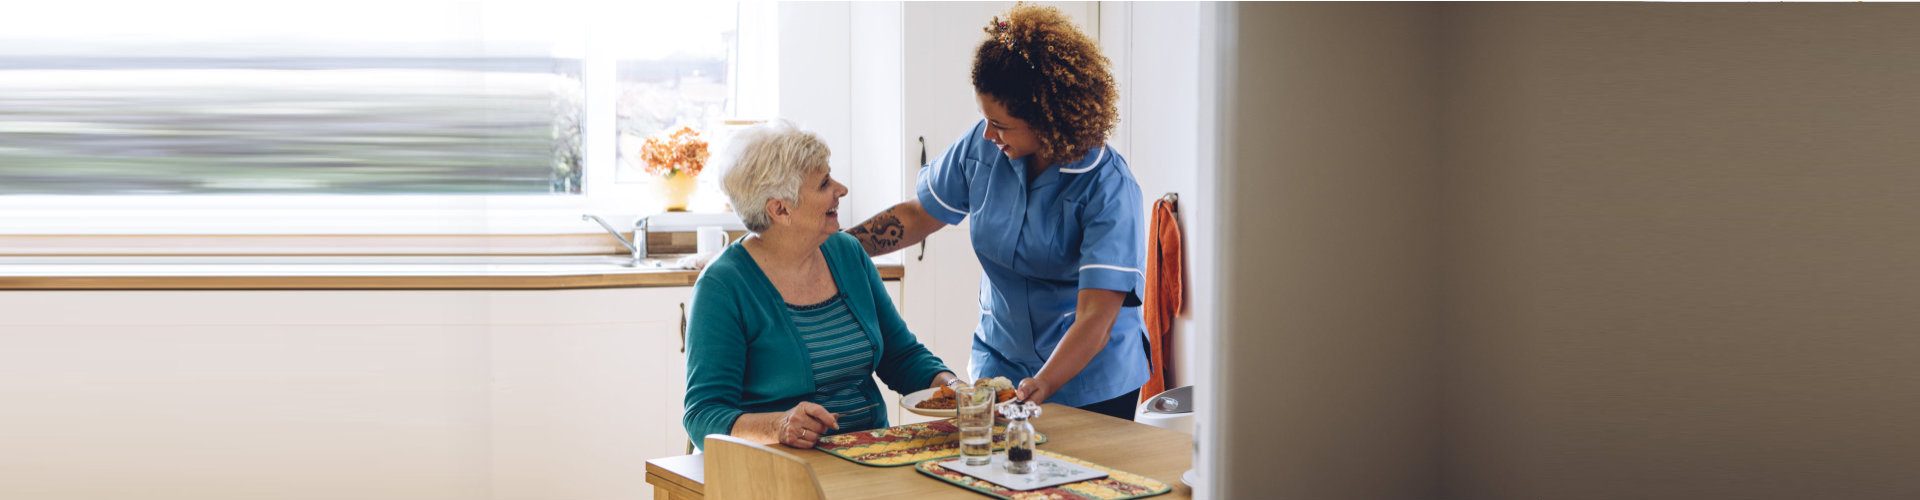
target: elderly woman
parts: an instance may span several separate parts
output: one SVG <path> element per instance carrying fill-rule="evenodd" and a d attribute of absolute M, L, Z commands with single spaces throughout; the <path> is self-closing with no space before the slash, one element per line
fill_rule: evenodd
<path fill-rule="evenodd" d="M 884 401 L 873 379 L 875 374 L 892 389 L 902 393 L 947 384 L 956 376 L 914 337 L 894 307 L 872 263 L 857 240 L 842 232 L 836 208 L 848 190 L 829 176 L 828 148 L 817 136 L 783 120 L 750 128 L 736 134 L 727 153 L 721 157 L 723 189 L 751 235 L 730 246 L 707 267 L 694 286 L 688 337 L 687 387 L 683 425 L 697 444 L 708 434 L 728 434 L 761 442 L 809 449 L 824 435 L 888 426 Z"/>

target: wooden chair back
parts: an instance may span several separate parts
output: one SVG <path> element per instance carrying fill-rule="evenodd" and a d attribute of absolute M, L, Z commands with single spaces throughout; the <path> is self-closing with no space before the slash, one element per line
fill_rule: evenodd
<path fill-rule="evenodd" d="M 704 497 L 709 500 L 766 499 L 825 500 L 825 495 L 810 464 L 793 454 L 732 436 L 714 434 L 704 437 Z"/>

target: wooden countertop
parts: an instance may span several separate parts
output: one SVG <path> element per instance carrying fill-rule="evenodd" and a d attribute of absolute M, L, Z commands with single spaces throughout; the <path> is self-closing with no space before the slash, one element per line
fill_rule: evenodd
<path fill-rule="evenodd" d="M 1191 499 L 1192 489 L 1181 482 L 1181 475 L 1192 467 L 1192 435 L 1049 403 L 1045 405 L 1043 415 L 1034 421 L 1035 429 L 1048 436 L 1048 441 L 1040 445 L 1041 449 L 1090 461 L 1121 470 L 1146 476 L 1169 484 L 1173 490 L 1154 499 Z M 983 495 L 922 475 L 911 466 L 889 467 L 864 466 L 814 449 L 800 450 L 781 447 L 810 463 L 827 497 L 838 499 L 980 499 Z M 647 460 L 647 481 L 656 487 L 656 499 L 664 492 L 673 500 L 697 500 L 704 492 L 704 463 L 698 454 Z"/>
<path fill-rule="evenodd" d="M 691 286 L 699 271 L 625 266 L 630 259 L 614 239 L 596 229 L 584 234 L 276 235 L 0 235 L 0 290 L 368 290 L 565 289 Z M 651 232 L 648 254 L 665 263 L 694 250 L 693 232 Z M 898 281 L 905 275 L 897 260 L 882 260 L 877 267 L 883 280 Z"/>
<path fill-rule="evenodd" d="M 572 269 L 543 272 L 534 266 L 506 271 L 471 266 L 415 269 L 387 266 L 376 269 L 357 269 L 351 266 L 333 266 L 321 272 L 290 265 L 277 271 L 274 267 L 238 269 L 223 273 L 217 264 L 184 269 L 161 266 L 84 267 L 80 266 L 61 266 L 35 270 L 29 273 L 0 271 L 0 290 L 331 290 L 564 289 L 692 286 L 699 271 L 676 269 L 626 269 L 586 270 Z M 883 264 L 877 267 L 883 280 L 898 281 L 904 276 L 903 265 Z"/>

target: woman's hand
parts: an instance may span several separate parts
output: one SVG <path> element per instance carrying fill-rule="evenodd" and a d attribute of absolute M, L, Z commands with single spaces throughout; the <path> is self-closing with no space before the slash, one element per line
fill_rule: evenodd
<path fill-rule="evenodd" d="M 1034 377 L 1022 380 L 1016 392 L 1017 398 L 1038 404 L 1043 402 L 1063 385 L 1074 378 L 1105 346 L 1110 339 L 1110 332 L 1123 305 L 1125 293 L 1100 289 L 1081 289 L 1078 295 L 1075 320 L 1056 347 L 1048 361 Z"/>
<path fill-rule="evenodd" d="M 1037 404 L 1044 403 L 1053 393 L 1058 388 L 1040 378 L 1030 377 L 1022 380 L 1015 392 L 1016 399 Z"/>
<path fill-rule="evenodd" d="M 930 384 L 928 388 L 937 388 L 945 386 L 963 385 L 965 382 L 961 380 L 951 371 L 943 371 L 936 375 Z"/>
<path fill-rule="evenodd" d="M 825 431 L 829 429 L 838 430 L 837 419 L 820 405 L 810 402 L 801 402 L 774 421 L 774 434 L 783 445 L 804 449 L 814 447 Z"/>

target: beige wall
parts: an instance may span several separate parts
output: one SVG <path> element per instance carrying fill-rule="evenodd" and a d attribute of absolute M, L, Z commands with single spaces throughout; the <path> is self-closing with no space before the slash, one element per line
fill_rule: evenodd
<path fill-rule="evenodd" d="M 1444 493 L 1451 499 L 1920 498 L 1920 281 L 1920 28 L 1920 5 L 1640 4 L 1464 4 L 1445 7 L 1445 286 Z"/>
<path fill-rule="evenodd" d="M 1622 4 L 1450 4 L 1421 6 L 1248 4 L 1237 7 L 1237 44 L 1222 178 L 1224 220 L 1222 336 L 1219 498 L 1696 499 L 1920 498 L 1920 238 L 1920 28 L 1920 5 Z"/>
<path fill-rule="evenodd" d="M 1222 397 L 1214 440 L 1222 445 L 1215 498 L 1423 498 L 1437 487 L 1435 399 L 1438 394 L 1435 365 L 1437 260 L 1434 209 L 1438 204 L 1435 115 L 1435 6 L 1426 5 L 1360 4 L 1243 4 L 1238 7 L 1238 49 L 1228 64 L 1240 71 L 1226 94 L 1227 149 L 1220 178 L 1221 256 L 1222 317 L 1216 347 Z"/>

